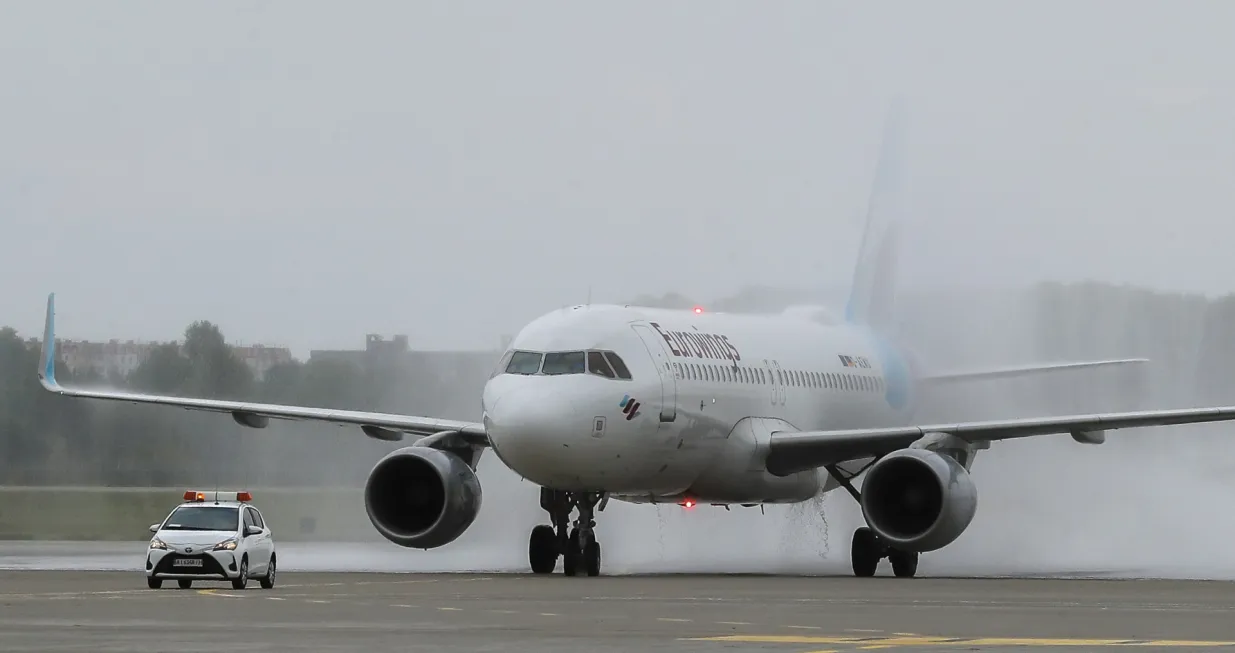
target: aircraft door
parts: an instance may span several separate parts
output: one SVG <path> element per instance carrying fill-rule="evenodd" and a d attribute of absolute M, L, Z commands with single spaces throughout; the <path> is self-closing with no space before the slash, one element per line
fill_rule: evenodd
<path fill-rule="evenodd" d="M 773 406 L 784 406 L 786 402 L 786 391 L 784 380 L 783 373 L 777 361 L 764 359 L 765 367 L 771 383 L 772 403 Z"/>
<path fill-rule="evenodd" d="M 652 358 L 661 381 L 661 407 L 659 419 L 663 423 L 673 422 L 676 418 L 677 389 L 676 382 L 669 355 L 661 338 L 648 326 L 641 324 L 632 324 L 632 327 L 639 336 Z"/>

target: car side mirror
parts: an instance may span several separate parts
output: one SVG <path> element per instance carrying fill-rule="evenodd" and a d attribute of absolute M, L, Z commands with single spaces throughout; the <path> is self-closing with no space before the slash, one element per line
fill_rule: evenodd
<path fill-rule="evenodd" d="M 149 528 L 150 532 L 155 533 L 159 531 L 160 524 L 155 523 L 157 524 L 152 524 Z"/>
<path fill-rule="evenodd" d="M 245 526 L 245 537 L 259 535 L 263 532 L 263 529 L 255 526 Z"/>

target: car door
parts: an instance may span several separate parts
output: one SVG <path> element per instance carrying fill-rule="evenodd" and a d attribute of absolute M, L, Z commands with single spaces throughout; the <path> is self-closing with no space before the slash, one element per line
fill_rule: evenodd
<path fill-rule="evenodd" d="M 269 561 L 273 552 L 273 542 L 271 533 L 257 509 L 250 506 L 246 508 L 247 518 L 252 525 L 263 530 L 259 534 L 252 536 L 254 545 L 253 550 L 250 554 L 250 568 L 263 573 L 267 571 Z"/>

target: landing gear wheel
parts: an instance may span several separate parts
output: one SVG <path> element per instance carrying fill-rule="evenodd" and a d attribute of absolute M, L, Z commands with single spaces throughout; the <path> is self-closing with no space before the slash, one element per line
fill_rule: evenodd
<path fill-rule="evenodd" d="M 553 571 L 557 554 L 562 556 L 563 571 L 566 576 L 574 576 L 584 573 L 589 576 L 599 576 L 600 564 L 600 547 L 597 541 L 595 529 L 595 511 L 604 509 L 608 497 L 602 492 L 585 492 L 565 491 L 541 488 L 541 507 L 549 513 L 552 526 L 538 526 L 533 529 L 529 546 L 529 557 L 535 573 L 549 573 Z M 552 540 L 552 547 L 540 544 L 542 537 L 546 541 Z M 570 517 L 573 510 L 578 510 L 578 517 L 572 521 Z M 552 554 L 544 551 L 551 550 Z"/>
<path fill-rule="evenodd" d="M 231 581 L 233 589 L 238 590 L 243 590 L 247 588 L 249 569 L 247 557 L 240 562 L 239 575 Z"/>
<path fill-rule="evenodd" d="M 587 576 L 592 577 L 598 576 L 600 572 L 601 552 L 599 542 L 593 541 L 587 544 L 584 548 L 583 555 Z"/>
<path fill-rule="evenodd" d="M 550 574 L 555 570 L 558 556 L 556 535 L 552 527 L 548 525 L 538 525 L 532 529 L 529 544 L 529 561 L 534 574 Z"/>
<path fill-rule="evenodd" d="M 579 571 L 582 555 L 579 544 L 579 534 L 577 529 L 572 529 L 567 544 L 563 553 L 563 565 L 564 575 L 573 577 L 577 575 Z"/>
<path fill-rule="evenodd" d="M 154 577 L 147 577 L 148 587 L 151 589 L 160 589 L 162 586 L 162 580 Z"/>
<path fill-rule="evenodd" d="M 260 586 L 264 589 L 272 589 L 275 583 L 276 569 L 276 560 L 273 554 L 268 564 L 267 572 L 265 576 L 259 579 Z"/>
<path fill-rule="evenodd" d="M 866 527 L 861 527 L 854 532 L 851 544 L 851 561 L 854 574 L 858 577 L 874 577 L 881 557 L 880 545 L 873 531 Z"/>
<path fill-rule="evenodd" d="M 895 576 L 911 578 L 915 576 L 918 564 L 919 555 L 915 552 L 906 552 L 894 550 L 888 552 L 888 557 L 892 565 Z"/>
<path fill-rule="evenodd" d="M 180 589 L 191 589 L 193 580 L 189 579 L 178 579 L 177 583 Z"/>

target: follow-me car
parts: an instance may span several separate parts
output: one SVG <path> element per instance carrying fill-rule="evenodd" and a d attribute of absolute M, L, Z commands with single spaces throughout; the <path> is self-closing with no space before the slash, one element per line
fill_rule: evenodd
<path fill-rule="evenodd" d="M 246 589 L 249 578 L 257 578 L 264 589 L 274 588 L 277 557 L 271 531 L 257 508 L 249 503 L 253 499 L 249 492 L 217 492 L 186 491 L 183 502 L 174 509 L 163 522 L 151 525 L 150 530 L 154 535 L 150 543 L 145 567 L 149 588 L 160 589 L 163 580 L 176 579 L 181 588 L 190 588 L 194 580 L 230 580 L 234 589 Z"/>

